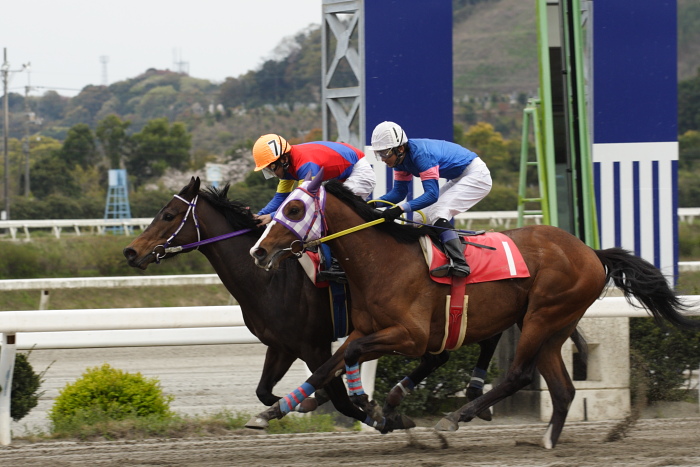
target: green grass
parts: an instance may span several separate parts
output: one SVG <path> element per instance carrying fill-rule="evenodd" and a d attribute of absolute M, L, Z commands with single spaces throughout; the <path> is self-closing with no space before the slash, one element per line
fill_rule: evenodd
<path fill-rule="evenodd" d="M 145 439 L 157 437 L 174 438 L 210 437 L 239 433 L 243 430 L 248 431 L 244 425 L 252 416 L 243 412 L 222 411 L 217 413 L 198 416 L 186 416 L 175 414 L 164 416 L 131 417 L 123 420 L 114 420 L 97 413 L 87 413 L 82 417 L 57 427 L 48 432 L 35 431 L 15 438 L 33 442 L 52 440 L 76 440 L 91 441 L 131 439 Z M 291 414 L 281 420 L 271 420 L 269 428 L 263 433 L 270 434 L 325 432 L 345 431 L 349 429 L 336 426 L 332 414 Z M 351 430 L 357 429 L 356 425 Z"/>

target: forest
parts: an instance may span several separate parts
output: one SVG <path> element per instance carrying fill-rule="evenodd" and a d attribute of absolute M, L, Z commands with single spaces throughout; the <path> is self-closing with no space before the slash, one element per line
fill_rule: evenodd
<path fill-rule="evenodd" d="M 321 28 L 312 27 L 282 41 L 272 56 L 257 69 L 216 83 L 167 70 L 150 69 L 135 77 L 105 86 L 89 85 L 73 98 L 61 96 L 57 91 L 9 93 L 9 186 L 11 219 L 62 218 L 103 218 L 108 169 L 125 168 L 129 175 L 131 208 L 133 217 L 151 217 L 154 209 L 184 185 L 191 175 L 204 175 L 205 164 L 212 162 L 226 165 L 225 180 L 232 184 L 231 196 L 250 204 L 253 210 L 263 206 L 276 186 L 252 171 L 251 147 L 258 135 L 276 131 L 293 144 L 321 139 L 320 81 L 321 77 Z M 538 93 L 534 8 L 516 0 L 454 0 L 454 140 L 484 157 L 494 176 L 494 190 L 475 208 L 483 210 L 516 210 L 523 107 Z M 700 186 L 696 183 L 700 161 L 700 47 L 700 5 L 693 1 L 679 0 L 679 91 L 678 124 L 680 155 L 679 172 L 680 206 L 700 206 Z M 479 55 L 475 56 L 474 33 L 482 36 L 492 30 L 490 40 L 479 42 Z M 487 22 L 506 8 L 511 14 L 498 24 Z"/>

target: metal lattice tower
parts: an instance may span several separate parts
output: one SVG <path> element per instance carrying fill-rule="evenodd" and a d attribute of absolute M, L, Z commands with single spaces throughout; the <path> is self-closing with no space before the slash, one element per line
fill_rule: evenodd
<path fill-rule="evenodd" d="M 322 78 L 323 136 L 324 140 L 335 140 L 345 142 L 360 148 L 365 146 L 363 101 L 364 75 L 363 62 L 364 44 L 362 0 L 323 0 L 322 8 L 323 14 L 322 39 Z"/>
<path fill-rule="evenodd" d="M 109 184 L 106 202 L 104 219 L 131 219 L 131 215 L 128 194 L 127 174 L 125 169 L 111 169 L 109 172 Z M 123 232 L 123 227 L 112 227 L 113 231 Z"/>

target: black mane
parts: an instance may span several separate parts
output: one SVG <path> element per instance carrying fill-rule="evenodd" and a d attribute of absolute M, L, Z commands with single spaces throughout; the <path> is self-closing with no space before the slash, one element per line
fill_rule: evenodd
<path fill-rule="evenodd" d="M 337 198 L 352 209 L 363 219 L 368 222 L 376 219 L 380 217 L 380 212 L 354 194 L 338 180 L 330 180 L 324 184 L 326 191 Z M 407 224 L 403 225 L 391 222 L 384 222 L 374 227 L 390 235 L 399 242 L 406 243 L 410 243 L 417 242 L 419 238 L 427 234 L 429 235 L 434 233 L 434 229 L 425 227 L 419 228 Z"/>
<path fill-rule="evenodd" d="M 248 206 L 241 202 L 228 199 L 227 195 L 231 184 L 227 184 L 222 188 L 208 187 L 199 191 L 199 196 L 205 200 L 213 207 L 222 214 L 234 230 L 252 229 L 258 236 L 262 233 L 264 229 L 259 229 L 258 224 Z M 187 188 L 186 186 L 179 194 L 183 195 Z"/>

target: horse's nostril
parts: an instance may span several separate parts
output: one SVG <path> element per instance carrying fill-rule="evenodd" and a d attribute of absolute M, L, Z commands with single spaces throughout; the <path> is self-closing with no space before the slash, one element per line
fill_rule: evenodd
<path fill-rule="evenodd" d="M 265 249 L 261 248 L 257 248 L 253 253 L 256 258 L 263 258 L 266 256 L 266 252 Z"/>
<path fill-rule="evenodd" d="M 129 260 L 135 257 L 136 255 L 136 253 L 134 249 L 127 247 L 128 248 L 124 248 L 123 253 L 124 256 Z"/>

